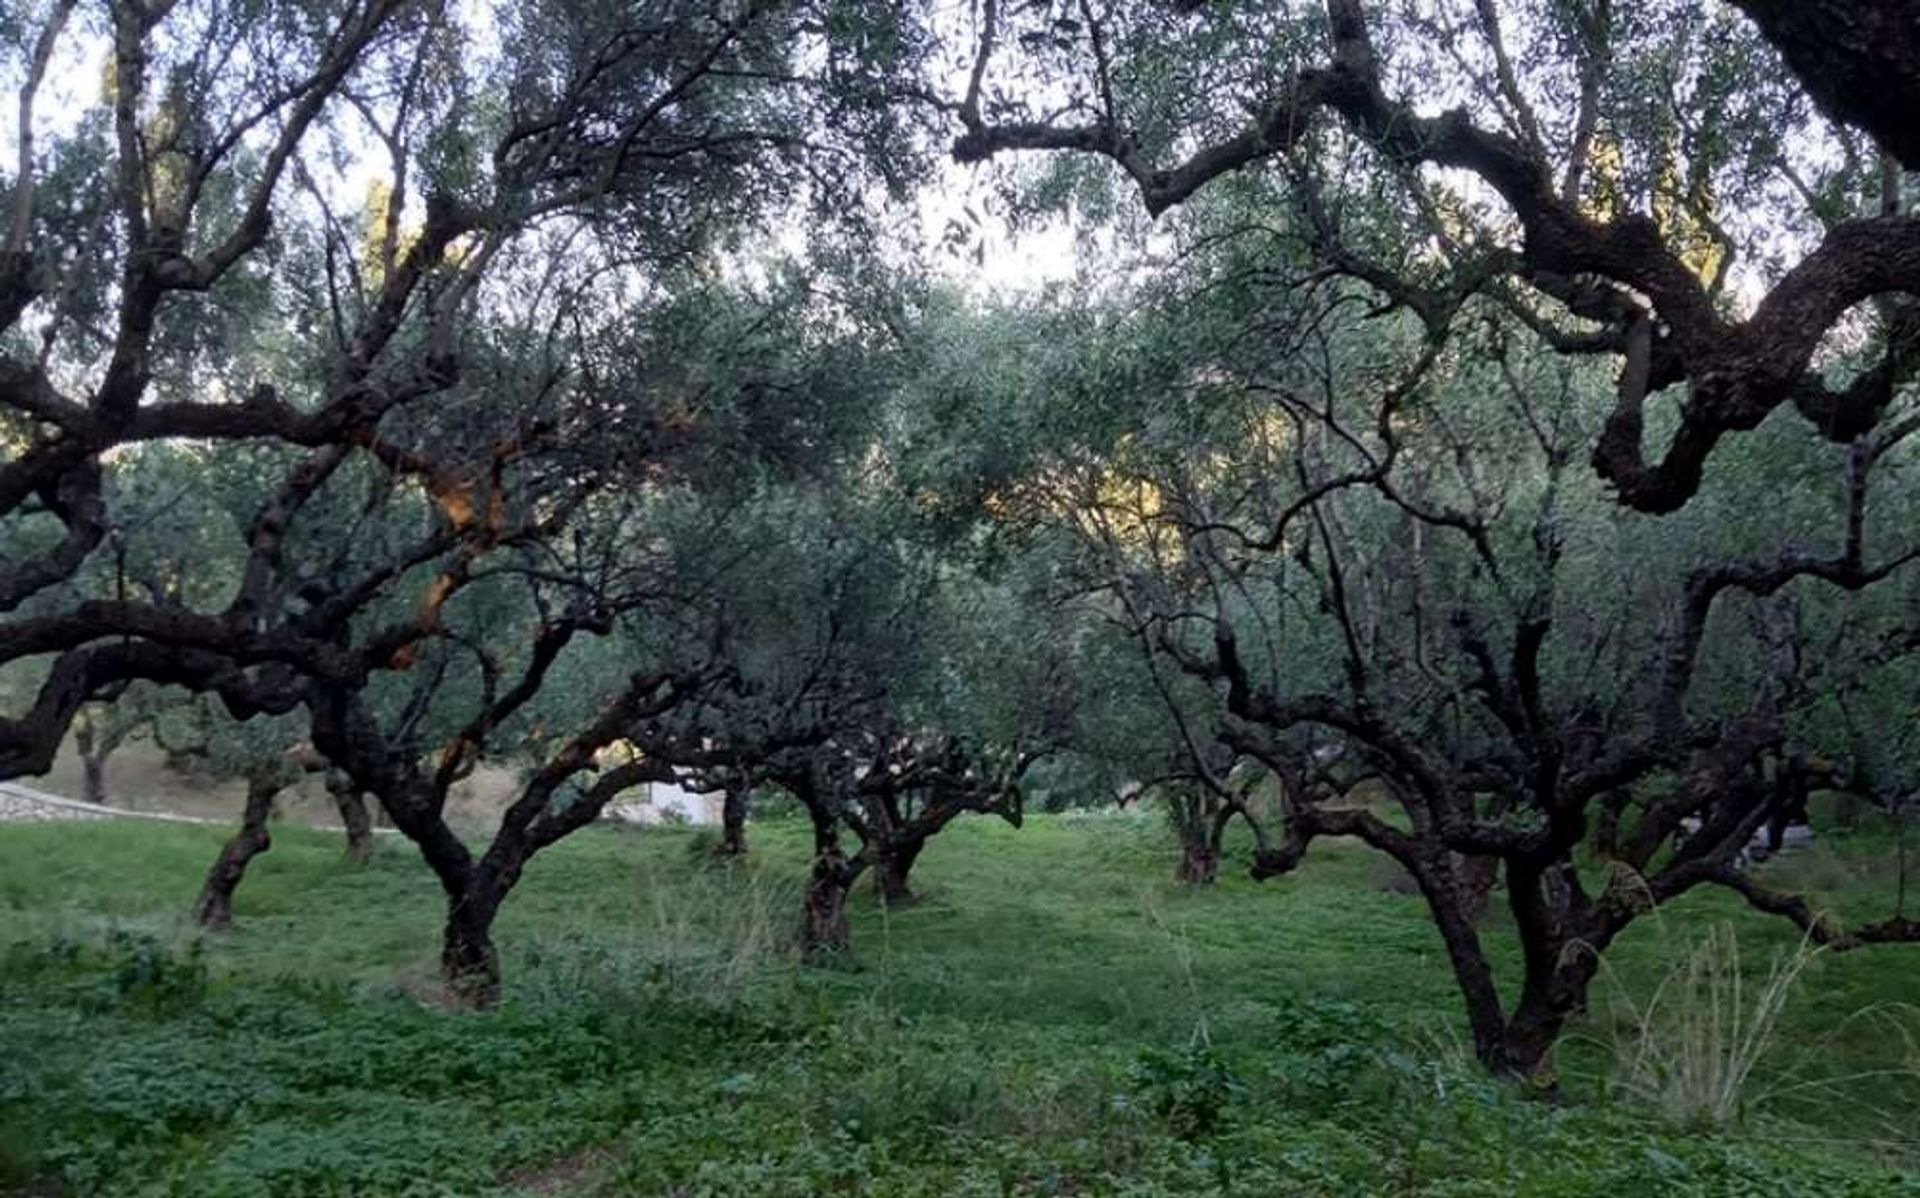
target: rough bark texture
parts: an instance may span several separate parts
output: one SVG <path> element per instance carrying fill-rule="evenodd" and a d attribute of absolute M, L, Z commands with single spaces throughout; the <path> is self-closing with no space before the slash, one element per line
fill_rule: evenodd
<path fill-rule="evenodd" d="M 830 960 L 851 951 L 851 939 L 846 904 L 854 873 L 853 867 L 835 844 L 816 853 L 805 898 L 800 944 L 802 955 L 810 961 Z"/>
<path fill-rule="evenodd" d="M 1196 788 L 1169 794 L 1170 814 L 1182 848 L 1181 860 L 1176 872 L 1176 880 L 1187 885 L 1211 885 L 1217 881 L 1227 825 L 1240 808 L 1211 790 Z"/>
<path fill-rule="evenodd" d="M 346 837 L 345 856 L 348 862 L 355 865 L 364 865 L 371 859 L 373 845 L 372 828 L 370 814 L 363 794 L 344 774 L 336 772 L 328 775 L 327 786 L 340 816 Z"/>
<path fill-rule="evenodd" d="M 1602 951 L 1613 933 L 1571 910 L 1572 893 L 1554 878 L 1560 867 L 1547 871 L 1510 866 L 1508 897 L 1524 960 L 1523 990 L 1510 1013 L 1505 1006 L 1477 925 L 1489 898 L 1493 859 L 1421 850 L 1403 862 L 1418 882 L 1443 943 L 1466 1009 L 1476 1057 L 1493 1076 L 1546 1088 L 1555 1085 L 1552 1051 L 1569 1019 L 1585 1009 L 1587 993 Z"/>
<path fill-rule="evenodd" d="M 686 699 L 679 675 L 630 676 L 627 687 L 586 729 L 563 743 L 527 775 L 482 855 L 478 856 L 445 819 L 449 790 L 481 752 L 486 733 L 538 693 L 546 671 L 584 623 L 565 621 L 541 629 L 520 678 L 434 752 L 415 739 L 383 729 L 361 693 L 350 687 L 310 682 L 306 704 L 312 719 L 314 750 L 349 776 L 354 791 L 372 795 L 395 828 L 412 841 L 439 882 L 448 904 L 441 959 L 447 998 L 458 1006 L 485 1008 L 498 1003 L 502 968 L 490 931 L 500 905 L 516 884 L 527 862 L 541 850 L 597 820 L 609 801 L 641 782 L 673 780 L 669 767 L 650 758 L 602 768 L 595 764 L 598 751 Z M 555 799 L 569 782 L 584 775 L 591 777 L 562 807 Z M 433 675 L 422 675 L 421 687 L 435 686 Z"/>
<path fill-rule="evenodd" d="M 876 851 L 875 870 L 875 893 L 887 905 L 903 905 L 915 901 L 916 897 L 910 885 L 911 870 L 924 846 L 924 840 L 901 838 Z"/>
<path fill-rule="evenodd" d="M 109 797 L 105 781 L 105 755 L 90 753 L 83 751 L 81 755 L 84 775 L 83 796 L 87 802 L 103 805 L 107 803 Z"/>
<path fill-rule="evenodd" d="M 83 767 L 83 797 L 87 802 L 103 805 L 107 804 L 109 797 L 105 777 L 107 761 L 121 741 L 122 735 L 111 728 L 99 729 L 90 714 L 81 716 L 74 724 L 74 745 Z"/>
<path fill-rule="evenodd" d="M 1920 0 L 1734 0 L 1781 54 L 1827 115 L 1868 132 L 1909 169 L 1920 170 Z"/>
<path fill-rule="evenodd" d="M 723 792 L 722 813 L 722 831 L 720 839 L 715 847 L 716 855 L 728 857 L 744 856 L 747 852 L 746 825 L 748 800 L 746 789 L 729 787 Z"/>
<path fill-rule="evenodd" d="M 498 908 L 499 896 L 490 894 L 488 887 L 480 886 L 449 895 L 447 919 L 443 938 L 442 979 L 449 1002 L 458 1006 L 482 1010 L 497 1007 L 501 990 L 501 967 L 498 953 L 491 936 L 491 927 Z"/>
<path fill-rule="evenodd" d="M 68 322 L 53 308 L 40 314 L 49 338 L 40 356 L 0 353 L 0 403 L 25 431 L 25 441 L 0 464 L 0 518 L 13 518 L 35 503 L 65 529 L 49 547 L 10 564 L 0 581 L 0 661 L 50 654 L 52 663 L 25 713 L 0 716 L 0 776 L 45 772 L 78 709 L 112 684 L 138 678 L 220 693 L 235 716 L 289 711 L 299 700 L 282 669 L 248 672 L 260 664 L 320 668 L 343 652 L 337 635 L 348 616 L 382 588 L 351 576 L 318 588 L 298 619 L 271 621 L 264 613 L 283 610 L 284 538 L 293 513 L 391 410 L 452 385 L 455 374 L 445 344 L 452 311 L 424 339 L 405 336 L 417 293 L 451 271 L 443 250 L 478 221 L 437 197 L 429 198 L 422 240 L 386 268 L 379 293 L 347 334 L 353 341 L 318 404 L 289 404 L 263 384 L 241 401 L 147 402 L 174 309 L 167 302 L 173 292 L 207 292 L 264 245 L 289 164 L 348 78 L 406 7 L 383 4 L 344 10 L 335 25 L 316 27 L 301 82 L 261 99 L 259 111 L 240 112 L 210 98 L 178 116 L 202 131 L 196 149 L 154 155 L 142 149 L 141 114 L 158 102 L 155 50 L 179 37 L 160 10 L 111 9 L 101 33 L 111 47 L 119 157 L 94 175 L 100 186 L 82 203 L 119 203 L 113 234 L 99 239 L 119 284 L 113 316 L 85 332 L 99 365 L 82 391 L 65 392 Z M 117 445 L 168 438 L 268 440 L 312 451 L 253 517 L 241 587 L 225 611 L 197 611 L 178 601 L 164 578 L 136 577 L 113 599 L 79 599 L 23 613 L 27 601 L 75 575 L 109 536 L 102 458 Z M 0 331 L 16 334 L 44 283 L 60 278 L 49 245 L 36 245 L 30 136 L 22 139 L 12 226 L 0 251 Z M 70 4 L 61 2 L 37 41 L 19 105 L 26 116 Z M 235 156 L 212 150 L 268 129 L 275 131 L 237 176 L 226 169 Z M 426 345 L 417 370 L 392 361 L 395 340 Z M 147 202 L 159 185 L 180 201 L 163 217 Z M 213 194 L 236 211 L 213 217 L 199 203 Z M 289 44 L 290 61 L 308 54 Z"/>
<path fill-rule="evenodd" d="M 1783 848 L 1786 830 L 1789 826 L 1808 823 L 1808 804 L 1811 788 L 1805 760 L 1797 754 L 1788 754 L 1779 761 L 1773 785 L 1773 799 L 1766 827 L 1766 853 L 1775 854 Z"/>
<path fill-rule="evenodd" d="M 1033 759 L 1029 754 L 994 763 L 971 754 L 966 747 L 946 737 L 920 738 L 885 725 L 882 732 L 848 729 L 839 743 L 802 742 L 803 750 L 768 773 L 770 778 L 791 792 L 808 812 L 814 835 L 814 857 L 799 936 L 801 951 L 810 959 L 824 959 L 851 947 L 845 908 L 848 893 L 869 867 L 876 869 L 875 892 L 886 903 L 913 901 L 909 875 L 927 841 L 963 812 L 994 813 L 1019 827 L 1021 812 L 1018 779 Z M 853 833 L 861 844 L 851 858 L 839 846 L 841 830 Z M 860 744 L 862 753 L 848 753 L 849 744 Z"/>
<path fill-rule="evenodd" d="M 1456 867 L 1470 918 L 1477 920 L 1484 916 L 1499 875 L 1499 858 L 1491 855 L 1463 855 L 1459 855 Z"/>
<path fill-rule="evenodd" d="M 1177 881 L 1191 885 L 1210 885 L 1217 881 L 1219 862 L 1219 854 L 1216 847 L 1209 843 L 1196 843 L 1188 841 L 1183 844 L 1182 858 L 1176 874 Z"/>
<path fill-rule="evenodd" d="M 1466 1009 L 1476 1056 L 1492 1073 L 1513 1077 L 1516 1065 L 1508 1059 L 1505 1018 L 1493 972 L 1474 925 L 1474 920 L 1462 901 L 1463 888 L 1443 856 L 1425 860 L 1403 862 L 1416 879 L 1444 945 Z"/>
<path fill-rule="evenodd" d="M 269 824 L 275 798 L 282 787 L 275 779 L 259 778 L 250 781 L 241 827 L 225 844 L 206 878 L 193 910 L 194 919 L 199 926 L 212 930 L 224 930 L 231 925 L 233 896 L 251 860 L 271 847 Z"/>

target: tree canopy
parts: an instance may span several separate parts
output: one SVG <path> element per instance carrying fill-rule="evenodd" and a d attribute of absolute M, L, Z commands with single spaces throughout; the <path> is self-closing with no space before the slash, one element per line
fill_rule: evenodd
<path fill-rule="evenodd" d="M 446 897 L 443 973 L 457 998 L 490 1004 L 502 985 L 492 921 L 532 859 L 642 782 L 789 795 L 809 816 L 815 854 L 802 935 L 810 954 L 846 949 L 848 889 L 869 869 L 888 901 L 907 901 L 914 858 L 951 819 L 1154 794 L 1171 805 L 1196 883 L 1212 879 L 1230 820 L 1252 826 L 1256 877 L 1300 869 L 1316 839 L 1351 835 L 1398 863 L 1426 899 L 1488 1068 L 1538 1078 L 1616 936 L 1670 898 L 1717 885 L 1838 949 L 1920 938 L 1905 913 L 1829 912 L 1743 868 L 1820 786 L 1848 786 L 1893 809 L 1920 784 L 1913 654 L 1919 647 L 1920 220 L 1913 203 L 1920 12 L 1913 4 L 1582 0 L 922 3 L 705 0 L 448 5 L 425 0 L 46 0 L 0 21 L 0 70 L 15 93 L 0 288 L 0 778 L 45 772 L 76 723 L 189 711 L 251 787 L 244 831 L 216 867 L 230 897 L 297 751 L 351 806 L 363 793 L 418 849 Z M 925 227 L 947 217 L 946 246 L 1062 221 L 1082 234 L 1076 278 L 994 294 Z M 486 763 L 513 771 L 512 795 L 477 842 L 449 811 L 452 788 Z M 1508 906 L 1523 978 L 1503 992 L 1479 915 L 1497 892 Z M 957 198 L 970 174 L 988 180 L 988 215 Z"/>

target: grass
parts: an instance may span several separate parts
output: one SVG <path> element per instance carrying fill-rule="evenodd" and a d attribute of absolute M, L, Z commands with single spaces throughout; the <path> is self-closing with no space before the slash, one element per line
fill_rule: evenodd
<path fill-rule="evenodd" d="M 1770 1052 L 1778 1052 L 1781 1020 L 1798 978 L 1817 952 L 1808 940 L 1773 964 L 1758 986 L 1751 985 L 1742 966 L 1738 938 L 1730 924 L 1715 924 L 1657 985 L 1645 1005 L 1630 1008 L 1639 1034 L 1617 1051 L 1617 1083 L 1626 1093 L 1658 1107 L 1677 1123 L 1715 1129 L 1730 1127 L 1756 1098 L 1752 1083 L 1754 1072 Z"/>
<path fill-rule="evenodd" d="M 798 826 L 758 825 L 751 863 L 723 868 L 698 859 L 687 830 L 593 829 L 536 860 L 500 919 L 510 1001 L 487 1016 L 448 1014 L 430 1005 L 439 905 L 435 886 L 404 843 L 385 837 L 368 869 L 345 868 L 335 838 L 288 827 L 239 892 L 234 933 L 202 944 L 180 919 L 221 833 L 175 825 L 36 825 L 0 829 L 0 1193 L 114 1195 L 1045 1195 L 1861 1195 L 1920 1194 L 1920 1073 L 1912 950 L 1899 947 L 1796 961 L 1792 982 L 1768 992 L 1767 978 L 1799 945 L 1793 928 L 1749 915 L 1723 895 L 1692 896 L 1626 936 L 1563 1063 L 1570 1101 L 1550 1107 L 1488 1085 L 1461 1059 L 1458 1000 L 1418 899 L 1383 889 L 1373 859 L 1335 844 L 1297 875 L 1257 885 L 1229 868 L 1210 891 L 1172 885 L 1173 851 L 1158 818 L 1104 815 L 958 824 L 930 848 L 915 873 L 923 902 L 889 911 L 862 894 L 854 908 L 857 959 L 848 969 L 802 969 L 786 951 L 806 849 Z M 1741 1012 L 1767 994 L 1766 1027 L 1717 1078 L 1726 1101 L 1705 1125 L 1673 1106 L 1658 1069 L 1634 1071 L 1634 1047 L 1655 1044 L 1705 928 L 1723 924 L 1740 948 L 1715 966 L 1744 978 Z M 1781 867 L 1814 876 L 1856 918 L 1885 910 L 1884 838 L 1868 832 Z"/>

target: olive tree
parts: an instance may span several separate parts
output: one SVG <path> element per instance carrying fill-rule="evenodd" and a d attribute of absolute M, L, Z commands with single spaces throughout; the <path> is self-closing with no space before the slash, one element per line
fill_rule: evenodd
<path fill-rule="evenodd" d="M 896 124 L 868 79 L 890 59 L 915 55 L 918 35 L 881 9 L 647 2 L 464 10 L 413 0 L 235 7 L 224 2 L 88 7 L 60 0 L 27 17 L 28 36 L 5 64 L 23 115 L 11 178 L 0 323 L 0 431 L 10 451 L 0 470 L 0 658 L 25 696 L 0 719 L 0 773 L 44 771 L 76 712 L 105 688 L 136 677 L 217 692 L 235 715 L 287 711 L 307 698 L 299 679 L 349 687 L 401 667 L 478 558 L 551 532 L 553 510 L 506 529 L 501 485 L 514 470 L 590 432 L 619 434 L 637 454 L 673 425 L 656 408 L 624 414 L 610 389 L 568 424 L 538 410 L 553 394 L 607 372 L 592 352 L 605 317 L 657 297 L 676 270 L 712 267 L 730 232 L 792 204 L 859 215 L 858 188 L 912 162 L 872 156 Z M 128 447 L 187 445 L 210 473 L 236 457 L 263 456 L 276 479 L 237 523 L 234 577 L 191 604 L 70 583 L 137 529 L 115 504 L 109 481 Z M 303 561 L 288 550 L 330 491 L 349 484 L 416 512 L 415 535 L 366 552 Z M 39 102 L 68 60 L 98 46 L 109 58 L 106 93 L 58 125 Z M 395 599 L 384 634 L 340 644 L 374 606 Z M 482 27 L 500 54 L 463 53 Z"/>
<path fill-rule="evenodd" d="M 1920 289 L 1920 219 L 1910 212 L 1895 155 L 1914 165 L 1905 81 L 1916 48 L 1911 0 L 1855 5 L 1742 3 L 1758 27 L 1719 4 L 1455 0 L 1412 8 L 1358 0 L 1305 4 L 1003 5 L 981 3 L 970 36 L 944 60 L 962 85 L 929 98 L 959 127 L 952 154 L 963 163 L 1033 151 L 1097 160 L 1156 217 L 1208 192 L 1233 193 L 1247 177 L 1286 180 L 1300 202 L 1336 182 L 1364 176 L 1387 219 L 1359 231 L 1334 218 L 1320 223 L 1309 253 L 1323 268 L 1359 279 L 1431 322 L 1458 313 L 1448 296 L 1483 292 L 1553 351 L 1614 364 L 1614 398 L 1580 447 L 1623 505 L 1645 512 L 1675 511 L 1700 491 L 1711 454 L 1784 408 L 1797 411 L 1814 436 L 1841 446 L 1884 426 L 1917 361 L 1915 292 Z M 1823 368 L 1824 345 L 1834 337 L 1865 340 L 1864 362 L 1836 376 Z M 1855 126 L 1827 122 L 1816 104 L 1884 139 L 1885 163 Z"/>
<path fill-rule="evenodd" d="M 1610 418 L 1610 398 L 1591 372 L 1539 352 L 1497 297 L 1430 294 L 1436 313 L 1312 264 L 1313 213 L 1282 229 L 1244 223 L 1245 208 L 1222 205 L 1192 243 L 1190 273 L 1044 388 L 1064 435 L 1023 487 L 1033 518 L 1072 531 L 1082 544 L 1081 571 L 1103 611 L 1147 642 L 1163 667 L 1208 688 L 1212 737 L 1195 741 L 1194 772 L 1239 755 L 1256 760 L 1279 784 L 1280 820 L 1254 856 L 1257 878 L 1294 870 L 1321 837 L 1351 836 L 1398 862 L 1420 889 L 1448 955 L 1480 1059 L 1502 1076 L 1541 1078 L 1612 942 L 1639 917 L 1700 886 L 1722 886 L 1837 948 L 1920 937 L 1909 918 L 1850 923 L 1739 864 L 1791 789 L 1773 785 L 1837 696 L 1897 680 L 1911 650 L 1914 495 L 1904 478 L 1917 426 L 1903 394 L 1884 425 L 1831 448 L 1776 424 L 1726 451 L 1686 512 L 1655 517 L 1620 507 L 1575 463 L 1581 443 Z M 1502 989 L 1478 914 L 1497 878 L 1521 955 L 1518 991 Z"/>

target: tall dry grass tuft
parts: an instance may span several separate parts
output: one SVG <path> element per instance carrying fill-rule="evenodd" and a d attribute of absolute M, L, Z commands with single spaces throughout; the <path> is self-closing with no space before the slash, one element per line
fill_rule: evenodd
<path fill-rule="evenodd" d="M 799 903 L 797 887 L 774 879 L 761 870 L 690 869 L 643 869 L 638 890 L 640 949 L 650 980 L 674 993 L 700 995 L 710 1002 L 723 1003 L 738 999 L 753 980 L 790 950 L 792 916 Z"/>
<path fill-rule="evenodd" d="M 660 1009 L 661 1004 L 713 1012 L 735 1008 L 752 996 L 757 985 L 783 978 L 790 954 L 792 914 L 799 902 L 798 890 L 761 871 L 652 863 L 642 867 L 620 910 L 618 934 L 590 937 L 569 933 L 544 937 L 529 946 L 525 977 L 517 990 L 524 999 L 570 1005 L 594 995 L 610 1009 Z"/>
<path fill-rule="evenodd" d="M 1737 1121 L 1762 1096 L 1752 1092 L 1756 1066 L 1778 1046 L 1781 1018 L 1797 980 L 1819 950 L 1805 938 L 1792 951 L 1771 961 L 1764 976 L 1750 979 L 1743 968 L 1738 939 L 1730 924 L 1716 925 L 1679 958 L 1642 1004 L 1623 994 L 1633 1032 L 1615 1037 L 1615 1085 L 1637 1100 L 1686 1126 L 1723 1129 Z"/>
<path fill-rule="evenodd" d="M 1202 992 L 1195 966 L 1193 945 L 1185 929 L 1170 921 L 1158 889 L 1149 886 L 1141 891 L 1141 910 L 1146 920 L 1166 937 L 1181 988 L 1191 1005 L 1193 1024 L 1189 1047 L 1211 1049 L 1212 1039 L 1208 1018 L 1209 1004 Z"/>

